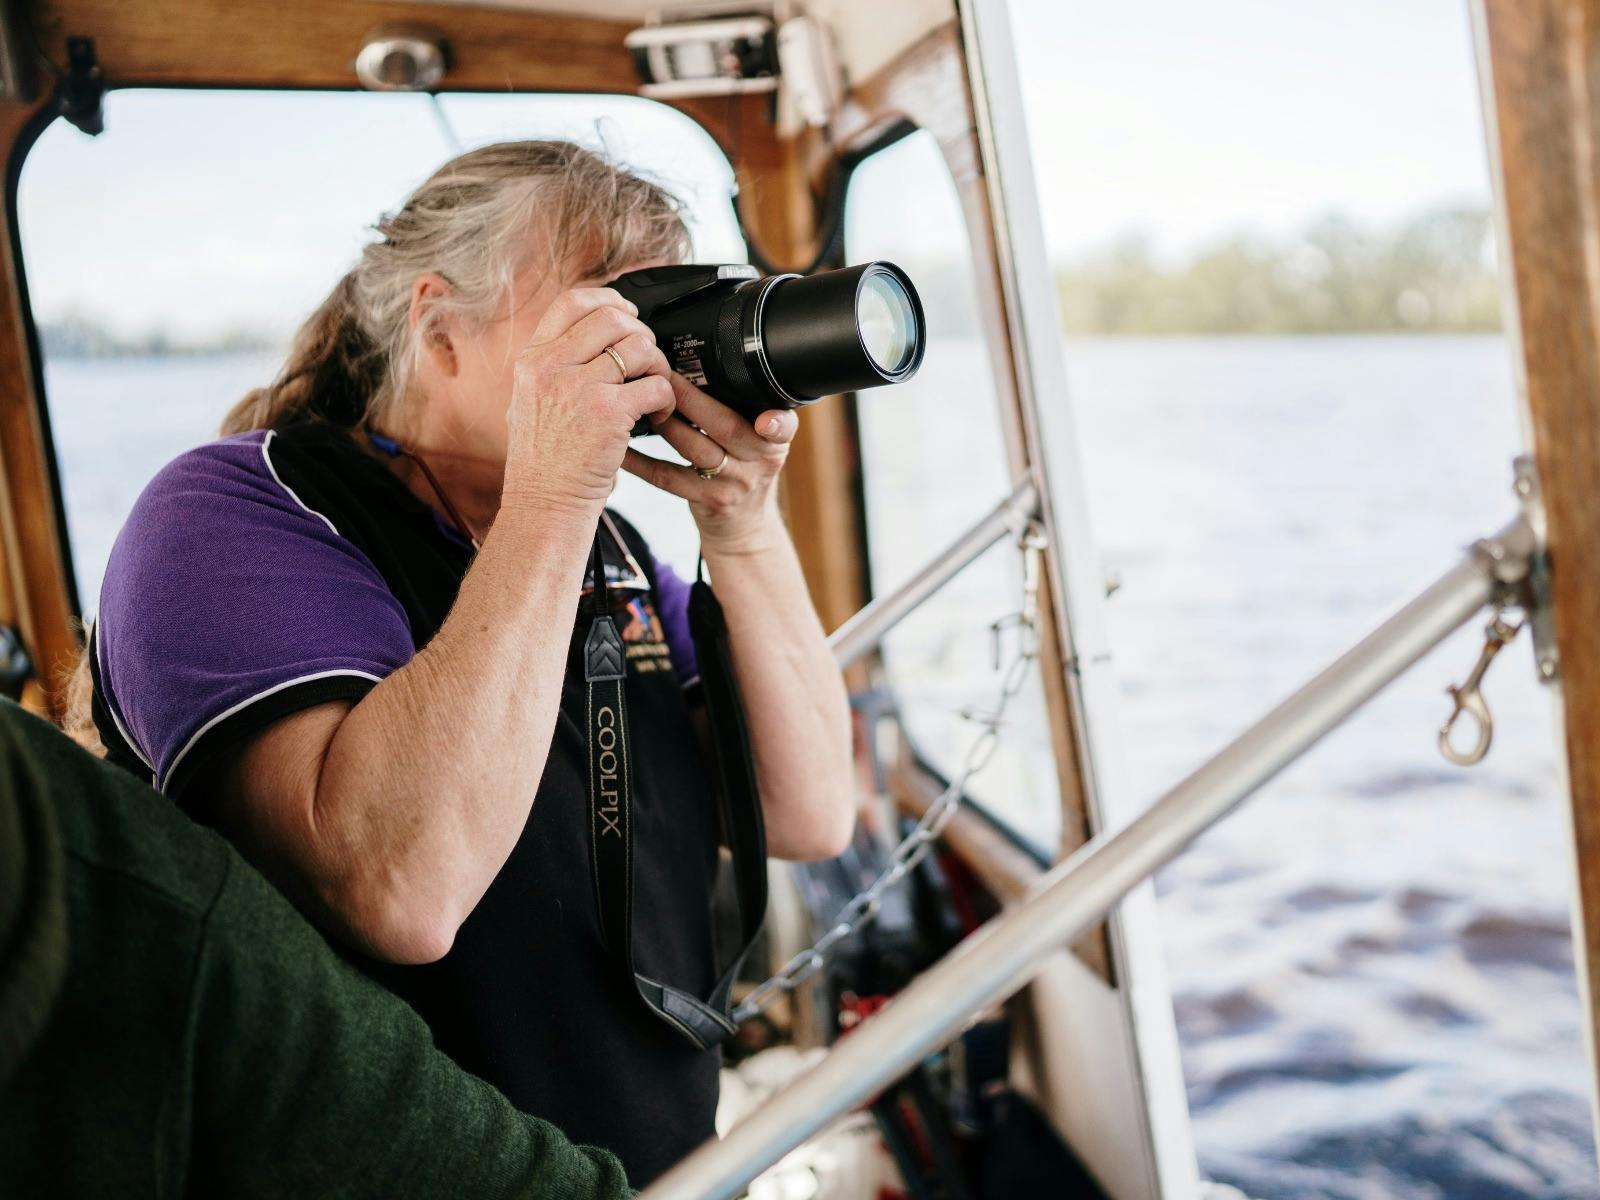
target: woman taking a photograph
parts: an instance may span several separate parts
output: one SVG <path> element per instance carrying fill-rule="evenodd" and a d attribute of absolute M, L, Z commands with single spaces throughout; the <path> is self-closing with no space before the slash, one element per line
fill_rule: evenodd
<path fill-rule="evenodd" d="M 180 456 L 154 479 L 135 506 L 108 563 L 91 650 L 95 724 L 110 753 L 226 835 L 361 964 L 422 1012 L 442 1049 L 573 1138 L 616 1151 L 640 1187 L 713 1132 L 719 1053 L 690 1046 L 630 986 L 602 939 L 592 862 L 580 600 L 598 530 L 606 588 L 623 631 L 632 782 L 633 963 L 640 975 L 704 996 L 714 981 L 710 901 L 718 833 L 711 778 L 684 696 L 698 669 L 686 622 L 687 586 L 605 502 L 622 469 L 689 503 L 727 620 L 735 676 L 744 700 L 770 853 L 795 860 L 835 855 L 847 842 L 853 819 L 848 700 L 776 506 L 775 483 L 798 422 L 790 410 L 748 421 L 670 371 L 634 307 L 602 283 L 632 269 L 680 261 L 688 241 L 676 204 L 657 187 L 570 143 L 528 141 L 486 146 L 449 162 L 377 228 L 380 235 L 302 329 L 278 379 L 234 408 L 220 440 Z M 642 416 L 692 465 L 662 463 L 631 448 L 628 434 Z"/>

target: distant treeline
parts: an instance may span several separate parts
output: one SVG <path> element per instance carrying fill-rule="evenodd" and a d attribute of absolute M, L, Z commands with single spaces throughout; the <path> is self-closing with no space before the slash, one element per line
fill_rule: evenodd
<path fill-rule="evenodd" d="M 1056 271 L 1064 327 L 1077 334 L 1287 334 L 1382 332 L 1479 332 L 1499 329 L 1499 293 L 1492 249 L 1492 222 L 1489 212 L 1465 208 L 1429 211 L 1390 229 L 1368 229 L 1337 215 L 1320 219 L 1292 238 L 1272 239 L 1245 234 L 1228 237 L 1175 264 L 1161 264 L 1145 239 L 1133 235 L 1098 253 Z"/>
<path fill-rule="evenodd" d="M 1180 261 L 1163 261 L 1143 235 L 1130 234 L 1100 251 L 1057 267 L 1055 274 L 1064 328 L 1077 335 L 1253 334 L 1257 335 L 1386 332 L 1485 332 L 1499 329 L 1499 295 L 1492 250 L 1491 214 L 1481 209 L 1454 208 L 1428 211 L 1389 229 L 1370 229 L 1338 215 L 1321 218 L 1293 237 L 1272 238 L 1246 233 L 1229 236 Z M 45 352 L 52 357 L 166 356 L 279 349 L 285 339 L 249 329 L 199 343 L 157 331 L 133 339 L 116 335 L 89 317 L 73 315 L 40 325 Z M 978 331 L 973 284 L 967 265 L 955 260 L 910 262 L 934 336 L 970 336 Z"/>
<path fill-rule="evenodd" d="M 92 318 L 79 314 L 70 314 L 58 320 L 40 322 L 39 335 L 44 355 L 53 358 L 169 357 L 276 349 L 282 345 L 282 339 L 252 331 L 242 330 L 203 340 L 178 338 L 159 329 L 133 337 L 117 334 Z"/>

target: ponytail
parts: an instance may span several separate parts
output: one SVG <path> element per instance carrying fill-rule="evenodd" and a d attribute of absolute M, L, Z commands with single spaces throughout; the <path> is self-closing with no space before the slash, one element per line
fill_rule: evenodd
<path fill-rule="evenodd" d="M 324 301 L 295 334 L 287 360 L 272 384 L 250 391 L 226 414 L 220 431 L 225 435 L 280 427 L 311 413 L 353 427 L 364 418 L 370 399 L 382 384 L 385 368 L 376 342 L 362 330 L 354 301 L 354 272 L 343 277 Z"/>
<path fill-rule="evenodd" d="M 78 744 L 97 757 L 106 758 L 107 750 L 100 738 L 93 716 L 93 682 L 86 640 L 87 631 L 79 626 L 80 648 L 72 664 L 57 678 L 63 698 L 62 729 Z"/>

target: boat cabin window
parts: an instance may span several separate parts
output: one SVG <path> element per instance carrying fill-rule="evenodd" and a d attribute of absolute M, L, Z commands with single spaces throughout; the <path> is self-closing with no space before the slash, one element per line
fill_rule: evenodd
<path fill-rule="evenodd" d="M 1492 195 L 1467 5 L 1160 3 L 1088 6 L 1017 0 L 1019 85 L 1031 100 L 1029 130 L 1049 256 L 1060 294 L 1071 410 L 1042 409 L 1045 444 L 1077 447 L 1097 549 L 1122 586 L 1107 603 L 1130 797 L 1138 803 L 1159 795 L 1356 641 L 1513 509 L 1511 460 L 1520 448 L 1513 344 L 1501 332 Z M 1551 1193 L 1596 1194 L 1581 1006 L 1569 946 L 1569 821 L 1548 715 L 1526 643 L 1493 685 L 1494 753 L 1470 772 L 1445 762 L 1434 739 L 1450 708 L 1444 688 L 1468 672 L 1485 642 L 1476 619 L 1155 878 L 1201 1170 L 1249 1195 L 1469 1195 L 1497 1187 L 1479 1150 L 1484 1097 L 1495 1097 L 1498 1144 L 1540 1143 L 1516 1162 Z M 1317 1184 L 1285 1184 L 1283 1170 L 1316 1161 Z M 1537 1117 L 1506 1097 L 1540 1097 Z"/>
<path fill-rule="evenodd" d="M 690 119 L 662 105 L 632 97 L 451 95 L 438 102 L 413 94 L 127 90 L 106 96 L 106 132 L 92 139 L 61 120 L 46 128 L 21 170 L 17 203 L 29 292 L 43 347 L 44 379 L 81 609 L 93 613 L 106 555 L 134 500 L 154 473 L 180 451 L 214 437 L 223 414 L 243 393 L 272 379 L 294 330 L 351 264 L 379 215 L 397 207 L 412 188 L 459 149 L 507 138 L 560 137 L 596 144 L 667 185 L 684 201 L 697 259 L 743 263 L 747 254 L 731 208 L 732 171 L 711 137 Z M 642 528 L 664 559 L 691 568 L 697 539 L 687 507 L 625 474 L 613 502 Z M 656 438 L 652 453 L 671 454 Z"/>
<path fill-rule="evenodd" d="M 992 361 L 979 323 L 975 270 L 959 195 L 933 135 L 920 130 L 871 156 L 855 171 L 848 192 L 844 238 L 850 262 L 887 258 L 905 269 L 918 286 L 930 336 L 923 367 L 909 383 L 862 393 L 858 403 L 871 581 L 877 595 L 908 580 L 962 529 L 981 518 L 1011 491 Z M 884 660 L 906 731 L 919 756 L 946 778 L 956 775 L 977 729 L 960 712 L 991 704 L 1001 684 L 991 658 L 989 623 L 1018 611 L 1021 585 L 1019 555 L 1002 541 L 893 630 L 883 648 Z M 967 789 L 984 810 L 1041 853 L 1052 854 L 1060 840 L 1060 808 L 1043 699 L 1035 675 L 1011 706 L 998 753 Z M 1002 637 L 1002 656 L 1015 648 Z"/>

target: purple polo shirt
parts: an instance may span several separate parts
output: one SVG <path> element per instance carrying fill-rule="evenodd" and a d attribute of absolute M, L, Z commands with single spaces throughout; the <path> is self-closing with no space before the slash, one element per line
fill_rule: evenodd
<path fill-rule="evenodd" d="M 157 474 L 138 499 L 113 548 L 103 581 L 95 629 L 100 697 L 120 732 L 163 790 L 186 754 L 214 725 L 284 690 L 315 681 L 346 682 L 345 694 L 355 698 L 412 658 L 417 649 L 406 613 L 370 559 L 325 516 L 309 507 L 281 480 L 273 460 L 273 433 L 258 431 L 219 440 L 183 454 Z M 689 586 L 665 564 L 655 564 L 662 627 L 674 669 L 686 687 L 698 677 L 687 618 Z M 459 536 L 441 521 L 439 537 Z"/>

